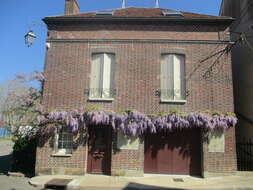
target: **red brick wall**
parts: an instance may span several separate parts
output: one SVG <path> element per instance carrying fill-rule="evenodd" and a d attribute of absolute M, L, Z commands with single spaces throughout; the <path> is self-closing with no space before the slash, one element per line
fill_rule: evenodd
<path fill-rule="evenodd" d="M 113 133 L 113 149 L 112 153 L 111 170 L 111 174 L 115 176 L 119 175 L 136 176 L 142 176 L 144 171 L 144 145 L 143 141 L 141 141 L 137 150 L 133 149 L 132 150 L 126 149 L 120 149 L 117 145 L 117 133 Z"/>
<path fill-rule="evenodd" d="M 189 80 L 189 76 L 198 65 L 199 61 L 205 58 L 212 53 L 224 48 L 226 44 L 186 42 L 158 41 L 153 39 L 202 40 L 226 40 L 227 37 L 224 32 L 224 26 L 187 24 L 186 26 L 180 25 L 127 25 L 101 25 L 71 26 L 65 26 L 62 28 L 50 26 L 49 39 L 50 47 L 47 53 L 47 57 L 45 71 L 46 80 L 45 81 L 43 103 L 48 110 L 79 108 L 83 106 L 95 105 L 104 109 L 118 111 L 133 108 L 145 113 L 156 113 L 162 111 L 168 112 L 170 110 L 175 108 L 186 112 L 202 110 L 206 110 L 233 111 L 233 97 L 230 53 L 226 54 L 220 58 L 219 62 L 213 69 L 213 77 L 206 79 L 202 77 L 208 67 L 214 63 L 215 57 L 202 63 L 198 70 L 194 73 Z M 161 53 L 183 53 L 186 57 L 186 72 L 188 96 L 186 104 L 178 104 L 160 103 L 160 98 L 156 94 L 156 90 L 160 88 L 160 63 Z M 110 102 L 88 102 L 88 95 L 83 92 L 89 88 L 89 82 L 91 66 L 91 55 L 95 52 L 103 52 L 103 51 L 115 53 L 116 63 L 115 87 L 117 91 L 114 101 Z M 204 144 L 204 167 L 205 171 L 215 171 L 226 172 L 236 169 L 235 156 L 234 134 L 233 129 L 226 136 L 226 151 L 224 154 L 212 153 L 213 154 L 206 153 L 206 149 Z M 112 156 L 112 169 L 130 169 L 143 170 L 143 145 L 140 145 L 139 151 L 127 151 L 115 152 Z M 38 148 L 37 168 L 46 166 L 51 167 L 58 165 L 64 167 L 71 163 L 80 169 L 85 167 L 84 159 L 74 163 L 76 157 L 66 158 L 53 158 L 49 157 L 50 147 Z M 84 154 L 85 149 L 79 149 L 76 154 Z M 146 39 L 143 41 L 133 39 Z M 58 39 L 69 39 L 60 41 Z M 114 39 L 113 41 L 103 39 Z M 215 164 L 212 160 L 216 160 Z"/>
<path fill-rule="evenodd" d="M 37 148 L 36 159 L 36 175 L 57 174 L 64 174 L 81 175 L 86 173 L 87 160 L 86 143 L 86 138 L 84 134 L 83 133 L 79 133 L 79 134 L 74 135 L 74 140 L 72 156 L 71 157 L 55 156 L 54 153 L 54 136 L 51 134 L 46 135 L 43 137 L 41 137 Z"/>
<path fill-rule="evenodd" d="M 208 152 L 208 147 L 207 143 L 204 143 L 203 150 L 204 148 L 204 153 L 203 157 L 204 161 L 204 172 L 206 176 L 208 176 L 222 173 L 226 173 L 230 174 L 237 171 L 236 153 L 235 136 L 235 130 L 236 129 L 232 128 L 225 132 L 225 153 L 216 153 Z"/>
<path fill-rule="evenodd" d="M 226 28 L 224 25 L 212 24 L 213 25 L 194 23 L 189 23 L 175 24 L 173 23 L 159 24 L 152 22 L 147 23 L 126 24 L 116 23 L 118 24 L 103 23 L 87 24 L 84 26 L 77 24 L 73 25 L 55 26 L 49 26 L 50 31 L 49 34 L 49 38 L 56 39 L 165 39 L 198 40 L 222 40 L 228 37 L 224 32 Z"/>
<path fill-rule="evenodd" d="M 46 78 L 44 96 L 44 104 L 47 109 L 76 108 L 84 106 L 93 105 L 111 110 L 124 110 L 130 108 L 134 108 L 145 113 L 156 113 L 160 111 L 168 111 L 175 108 L 188 112 L 193 111 L 211 109 L 209 110 L 233 111 L 233 100 L 232 91 L 229 58 L 230 55 L 225 55 L 220 59 L 220 63 L 214 68 L 214 77 L 205 81 L 202 76 L 215 59 L 211 59 L 201 64 L 202 66 L 193 74 L 191 79 L 187 80 L 187 85 L 188 95 L 186 104 L 177 105 L 160 103 L 160 97 L 156 96 L 156 90 L 160 88 L 160 61 L 161 53 L 168 52 L 184 52 L 186 57 L 186 69 L 187 77 L 191 74 L 199 61 L 218 49 L 223 49 L 226 45 L 221 45 L 217 48 L 217 44 L 168 43 L 136 42 L 99 42 L 79 43 L 57 42 L 51 42 L 51 47 L 48 53 L 46 70 L 45 71 Z M 92 102 L 88 102 L 88 95 L 83 92 L 89 88 L 89 78 L 91 62 L 90 63 L 91 54 L 98 51 L 107 51 L 116 53 L 116 67 L 115 86 L 117 93 L 113 102 L 106 103 Z"/>

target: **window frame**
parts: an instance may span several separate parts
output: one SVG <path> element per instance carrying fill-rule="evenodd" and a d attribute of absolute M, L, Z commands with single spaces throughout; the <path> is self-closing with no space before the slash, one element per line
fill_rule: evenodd
<path fill-rule="evenodd" d="M 89 89 L 88 100 L 91 101 L 109 101 L 109 102 L 114 100 L 113 96 L 114 92 L 115 82 L 115 72 L 116 58 L 116 54 L 112 52 L 95 52 L 91 54 L 91 61 L 90 78 Z M 104 79 L 105 77 L 103 73 L 104 73 L 104 65 L 105 55 L 109 56 L 107 57 L 112 57 L 110 64 L 110 74 L 109 81 L 110 85 L 109 92 L 110 97 L 103 97 L 103 93 L 102 91 L 101 96 L 95 97 L 94 98 L 91 94 L 92 87 L 93 71 L 93 66 L 94 62 L 93 61 L 93 57 L 97 55 L 99 55 L 103 56 L 103 61 L 104 62 L 100 61 L 100 65 L 102 62 L 102 71 L 100 66 L 100 76 L 102 75 L 101 79 L 100 77 L 98 86 L 103 86 L 97 90 L 103 89 L 107 89 L 105 88 L 103 88 L 104 82 L 105 80 Z"/>
<path fill-rule="evenodd" d="M 55 131 L 54 139 L 53 152 L 52 156 L 57 156 L 68 157 L 72 156 L 73 150 L 73 135 L 71 131 L 65 127 L 61 128 L 58 132 L 58 130 Z M 59 141 L 63 141 L 61 142 L 63 143 L 71 143 L 71 148 L 59 148 Z M 64 137 L 63 135 L 62 140 L 60 140 L 60 137 L 62 133 L 65 135 L 70 135 L 71 140 L 69 141 L 65 141 Z"/>
<path fill-rule="evenodd" d="M 160 102 L 163 103 L 185 103 L 187 102 L 186 97 L 186 61 L 186 55 L 183 53 L 170 52 L 166 52 L 161 54 L 160 67 L 160 85 L 161 89 L 160 94 Z M 162 80 L 164 80 L 162 70 L 162 64 L 164 64 L 164 57 L 171 55 L 173 56 L 173 68 L 174 66 L 174 56 L 179 56 L 183 57 L 183 61 L 182 63 L 180 62 L 180 84 L 181 86 L 183 82 L 183 89 L 180 88 L 181 91 L 180 94 L 183 98 L 181 99 L 175 99 L 175 95 L 173 95 L 173 99 L 170 99 L 164 98 L 163 94 L 163 90 L 167 90 L 168 89 L 163 89 L 163 85 L 164 85 Z M 173 69 L 173 84 L 174 82 L 175 78 L 175 74 Z M 182 68 L 181 64 L 183 64 L 183 72 L 181 69 Z M 175 94 L 175 90 L 173 86 L 174 93 L 173 91 L 173 94 Z M 183 75 L 183 80 L 182 80 L 181 76 L 182 77 L 181 75 Z"/>

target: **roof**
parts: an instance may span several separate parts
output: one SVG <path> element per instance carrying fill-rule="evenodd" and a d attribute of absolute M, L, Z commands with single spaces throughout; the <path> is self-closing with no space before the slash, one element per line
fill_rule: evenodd
<path fill-rule="evenodd" d="M 230 17 L 222 16 L 215 16 L 211 15 L 199 14 L 187 12 L 180 12 L 168 9 L 156 8 L 147 8 L 127 7 L 129 8 L 124 8 L 109 10 L 104 10 L 91 12 L 74 14 L 68 15 L 63 15 L 46 17 L 44 20 L 46 22 L 52 20 L 57 21 L 61 20 L 64 21 L 77 20 L 82 21 L 89 20 L 123 20 L 127 21 L 132 20 L 170 20 L 187 21 L 191 20 L 192 21 L 216 21 L 231 22 L 234 20 Z M 171 15 L 167 16 L 165 16 L 161 13 L 165 12 L 176 13 L 180 13 L 184 16 Z M 113 12 L 113 15 L 98 15 L 95 13 L 100 12 L 111 12 L 109 11 Z"/>

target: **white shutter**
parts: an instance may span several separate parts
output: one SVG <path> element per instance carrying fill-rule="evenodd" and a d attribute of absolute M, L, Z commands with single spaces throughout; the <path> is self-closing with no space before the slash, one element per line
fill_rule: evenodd
<path fill-rule="evenodd" d="M 109 98 L 110 96 L 111 79 L 111 58 L 108 54 L 104 54 L 104 58 L 103 71 L 103 89 L 102 98 Z"/>
<path fill-rule="evenodd" d="M 92 64 L 91 71 L 90 88 L 90 97 L 92 98 L 96 98 L 100 97 L 99 89 L 101 88 L 101 82 L 102 76 L 101 78 L 102 64 L 103 54 L 96 54 L 92 55 Z"/>

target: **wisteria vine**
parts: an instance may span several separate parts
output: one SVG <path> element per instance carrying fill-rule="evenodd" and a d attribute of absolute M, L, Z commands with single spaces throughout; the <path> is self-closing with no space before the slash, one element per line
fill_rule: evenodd
<path fill-rule="evenodd" d="M 84 109 L 80 109 L 67 111 L 53 111 L 49 113 L 44 111 L 43 107 L 39 107 L 37 110 L 40 114 L 37 119 L 39 126 L 49 126 L 47 125 L 56 126 L 65 126 L 69 127 L 73 132 L 77 132 L 81 128 L 85 128 L 90 125 L 112 126 L 113 130 L 120 130 L 124 134 L 128 136 L 140 136 L 146 133 L 157 133 L 163 131 L 171 131 L 175 129 L 194 128 L 203 128 L 211 130 L 218 129 L 227 129 L 236 125 L 237 119 L 233 113 L 228 113 L 224 114 L 220 113 L 200 112 L 194 112 L 187 114 L 178 113 L 172 112 L 168 114 L 161 114 L 156 116 L 148 115 L 141 113 L 137 111 L 127 111 L 123 113 L 119 113 L 106 111 L 89 111 Z"/>

